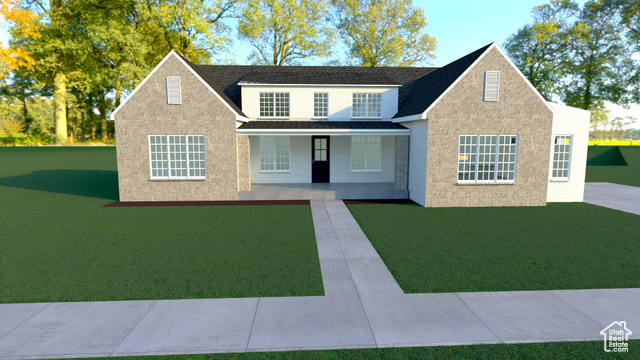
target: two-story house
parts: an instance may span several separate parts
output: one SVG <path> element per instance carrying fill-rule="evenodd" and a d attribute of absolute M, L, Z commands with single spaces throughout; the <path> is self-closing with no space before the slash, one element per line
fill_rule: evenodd
<path fill-rule="evenodd" d="M 354 199 L 409 198 L 424 206 L 511 206 L 544 205 L 548 201 L 582 201 L 589 123 L 589 112 L 549 102 L 533 87 L 494 42 L 441 68 L 294 66 L 290 67 L 195 65 L 171 51 L 112 114 L 116 129 L 120 201 L 256 200 L 349 198 Z"/>

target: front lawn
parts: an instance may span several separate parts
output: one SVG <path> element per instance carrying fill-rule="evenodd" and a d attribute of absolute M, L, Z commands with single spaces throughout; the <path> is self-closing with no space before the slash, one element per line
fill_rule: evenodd
<path fill-rule="evenodd" d="M 640 146 L 589 146 L 586 179 L 587 182 L 608 182 L 634 186 L 640 186 Z"/>
<path fill-rule="evenodd" d="M 0 148 L 0 303 L 70 301 L 277 296 L 323 295 L 322 282 L 310 208 L 302 205 L 272 206 L 154 207 L 102 207 L 117 200 L 117 182 L 115 148 Z"/>
<path fill-rule="evenodd" d="M 349 209 L 405 293 L 489 291 L 571 289 L 640 287 L 640 216 L 582 203 L 551 203 L 544 207 L 467 208 L 425 208 L 411 204 L 348 205 Z"/>
<path fill-rule="evenodd" d="M 629 353 L 608 353 L 603 350 L 603 341 L 539 343 L 476 345 L 399 348 L 361 349 L 271 352 L 255 353 L 211 354 L 156 356 L 91 358 L 97 360 L 209 360 L 218 359 L 222 360 L 241 359 L 251 360 L 274 359 L 425 359 L 553 359 L 637 359 L 640 353 L 640 340 L 629 341 Z"/>

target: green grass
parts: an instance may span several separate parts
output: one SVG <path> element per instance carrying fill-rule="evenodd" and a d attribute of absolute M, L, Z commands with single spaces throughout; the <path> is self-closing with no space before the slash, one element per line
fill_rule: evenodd
<path fill-rule="evenodd" d="M 603 341 L 543 343 L 473 345 L 465 346 L 431 347 L 397 348 L 363 349 L 306 351 L 299 351 L 252 353 L 215 354 L 157 356 L 125 357 L 114 357 L 104 358 L 100 360 L 149 360 L 153 359 L 164 360 L 209 360 L 218 359 L 222 360 L 241 359 L 251 360 L 273 359 L 405 359 L 537 359 L 638 359 L 640 352 L 640 340 L 629 341 L 629 353 L 606 353 L 603 349 Z M 101 358 L 90 358 L 95 360 Z"/>
<path fill-rule="evenodd" d="M 586 176 L 586 182 L 608 182 L 634 186 L 640 186 L 640 146 L 589 146 Z"/>
<path fill-rule="evenodd" d="M 640 287 L 640 245 L 638 235 L 640 231 L 640 216 L 582 203 L 551 203 L 544 207 L 480 208 L 424 208 L 412 204 L 348 205 L 349 209 L 403 290 L 408 293 L 528 290 L 610 288 Z"/>
<path fill-rule="evenodd" d="M 306 206 L 224 206 L 202 207 L 102 207 L 118 199 L 115 148 L 31 148 L 0 148 L 0 303 L 67 301 L 198 298 L 313 295 L 324 294 L 310 209 Z"/>

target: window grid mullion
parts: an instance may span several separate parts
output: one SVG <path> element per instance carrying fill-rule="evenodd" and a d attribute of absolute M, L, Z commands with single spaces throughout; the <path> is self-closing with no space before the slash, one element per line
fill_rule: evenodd
<path fill-rule="evenodd" d="M 498 182 L 498 158 L 500 143 L 500 134 L 496 135 L 496 144 L 494 156 L 495 156 L 494 169 L 494 181 Z"/>
<path fill-rule="evenodd" d="M 171 179 L 171 165 L 170 150 L 169 135 L 165 135 L 166 139 L 166 144 L 167 144 L 166 148 L 167 164 L 168 174 L 168 178 Z"/>
<path fill-rule="evenodd" d="M 479 144 L 480 134 L 476 135 L 476 148 L 475 167 L 475 171 L 474 182 L 478 183 L 478 172 L 479 154 Z"/>

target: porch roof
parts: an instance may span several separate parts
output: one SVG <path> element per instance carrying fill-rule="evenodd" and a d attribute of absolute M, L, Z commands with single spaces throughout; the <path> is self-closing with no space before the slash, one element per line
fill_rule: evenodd
<path fill-rule="evenodd" d="M 237 133 L 245 135 L 351 135 L 410 135 L 410 130 L 400 124 L 389 121 L 297 121 L 278 120 L 274 121 L 251 121 L 243 124 L 237 129 Z"/>

